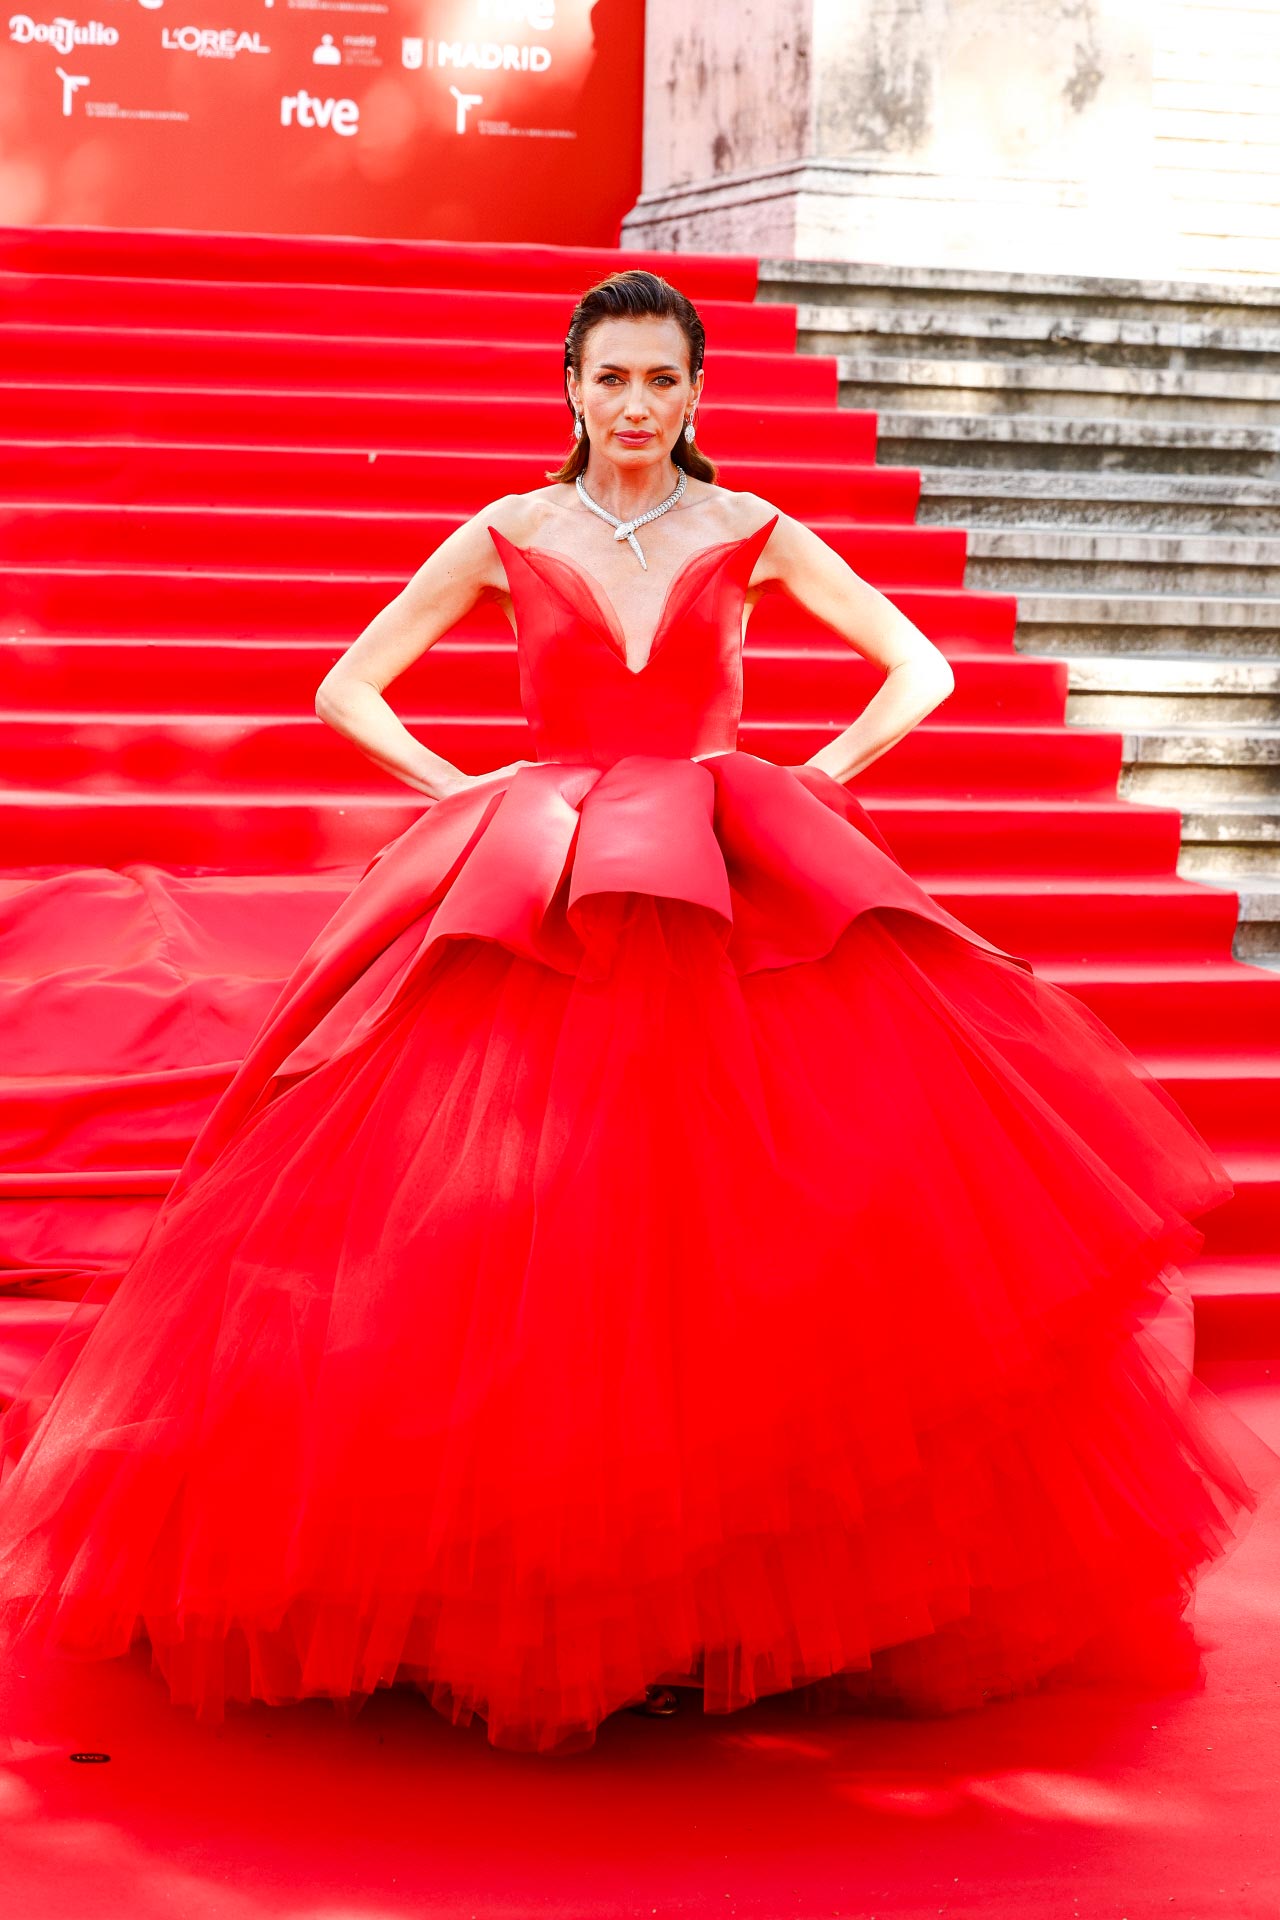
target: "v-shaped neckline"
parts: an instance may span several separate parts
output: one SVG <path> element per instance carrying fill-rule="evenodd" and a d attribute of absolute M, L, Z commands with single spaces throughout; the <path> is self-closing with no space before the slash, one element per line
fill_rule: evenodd
<path fill-rule="evenodd" d="M 629 677 L 638 680 L 649 668 L 659 651 L 675 590 L 694 564 L 709 555 L 745 546 L 778 519 L 777 513 L 750 534 L 737 539 L 711 544 L 687 555 L 674 572 L 665 589 L 658 617 L 645 659 L 639 667 L 631 667 L 627 659 L 625 633 L 613 601 L 595 577 L 578 562 L 561 552 L 536 545 L 521 547 L 490 525 L 489 533 L 524 557 L 535 554 L 564 566 L 582 582 L 595 608 L 603 631 L 615 656 Z"/>

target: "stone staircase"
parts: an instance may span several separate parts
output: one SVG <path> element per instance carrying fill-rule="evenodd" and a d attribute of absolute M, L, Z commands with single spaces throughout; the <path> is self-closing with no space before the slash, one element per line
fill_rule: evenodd
<path fill-rule="evenodd" d="M 1280 286 L 1153 282 L 820 262 L 762 261 L 759 298 L 798 306 L 801 346 L 838 357 L 842 403 L 877 412 L 879 460 L 921 469 L 920 522 L 968 529 L 967 585 L 1017 594 L 1019 647 L 1069 659 L 1071 720 L 1124 733 L 1123 794 L 1180 808 L 1183 821 L 1180 872 L 1239 892 L 1238 957 L 1280 965 Z"/>

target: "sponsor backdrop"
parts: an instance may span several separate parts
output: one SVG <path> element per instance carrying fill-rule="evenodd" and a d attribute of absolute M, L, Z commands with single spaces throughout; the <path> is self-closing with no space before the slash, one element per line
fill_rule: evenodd
<path fill-rule="evenodd" d="M 642 96 L 643 0 L 153 0 L 95 0 L 83 13 L 59 14 L 55 3 L 6 14 L 0 45 L 0 224 L 91 224 L 611 245 L 639 190 Z"/>

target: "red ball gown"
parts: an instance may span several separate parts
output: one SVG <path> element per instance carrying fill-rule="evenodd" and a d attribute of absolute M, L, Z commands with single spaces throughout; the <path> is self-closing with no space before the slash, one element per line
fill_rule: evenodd
<path fill-rule="evenodd" d="M 1081 1003 L 952 917 L 903 871 L 857 801 L 830 776 L 738 751 L 744 593 L 773 523 L 690 557 L 670 585 L 647 665 L 631 670 L 615 611 L 576 564 L 493 534 L 509 576 L 534 764 L 434 803 L 377 854 L 292 973 L 115 1290 L 80 1309 L 8 1413 L 0 1506 L 0 1616 L 7 1637 L 86 1657 L 119 1655 L 144 1634 L 173 1698 L 216 1718 L 226 1700 L 362 1699 L 399 1679 L 503 1747 L 569 1752 L 658 1678 L 696 1674 L 713 1713 L 791 1688 L 873 1709 L 947 1710 L 1022 1689 L 1184 1605 L 1196 1569 L 1223 1551 L 1256 1495 L 1264 1452 L 1149 1330 L 1179 1264 L 1203 1239 L 1190 1220 L 1230 1194 L 1223 1166 L 1150 1074 Z"/>

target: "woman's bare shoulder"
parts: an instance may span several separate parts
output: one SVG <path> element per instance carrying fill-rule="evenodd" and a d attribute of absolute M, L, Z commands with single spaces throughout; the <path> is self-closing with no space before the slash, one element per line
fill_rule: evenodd
<path fill-rule="evenodd" d="M 551 519 L 565 511 L 572 496 L 572 489 L 564 483 L 554 482 L 549 485 L 500 497 L 475 516 L 475 522 L 486 527 L 493 527 L 515 545 L 535 544 Z"/>
<path fill-rule="evenodd" d="M 437 590 L 441 573 L 470 580 L 482 591 L 505 593 L 508 586 L 504 564 L 491 535 L 495 531 L 519 548 L 539 544 L 548 519 L 560 510 L 552 497 L 567 491 L 562 485 L 499 496 L 472 514 L 443 541 L 427 564 L 430 587 Z"/>
<path fill-rule="evenodd" d="M 709 526 L 714 525 L 717 536 L 728 539 L 745 538 L 778 513 L 778 509 L 765 498 L 752 492 L 735 490 L 716 484 L 697 482 L 690 485 L 689 505 L 705 515 Z"/>

